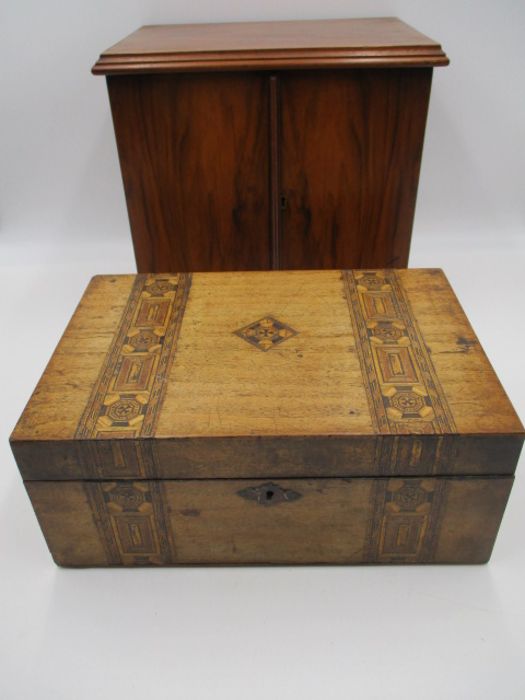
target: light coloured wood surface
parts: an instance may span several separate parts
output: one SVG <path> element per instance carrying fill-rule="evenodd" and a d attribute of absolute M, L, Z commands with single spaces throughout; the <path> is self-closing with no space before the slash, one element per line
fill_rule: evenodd
<path fill-rule="evenodd" d="M 164 399 L 158 409 L 155 437 L 373 435 L 374 430 L 340 271 L 297 271 L 291 272 L 207 273 L 194 274 Z M 397 271 L 438 376 L 458 434 L 487 435 L 521 435 L 522 426 L 441 271 L 428 270 Z M 72 440 L 115 333 L 134 280 L 132 275 L 94 278 L 12 435 L 14 441 Z M 269 315 L 298 332 L 265 352 L 235 334 L 236 330 Z"/>
<path fill-rule="evenodd" d="M 481 563 L 489 558 L 513 479 L 509 477 L 494 478 L 358 479 L 294 479 L 275 482 L 247 480 L 212 480 L 116 482 L 25 482 L 50 550 L 57 563 L 66 566 L 201 564 L 421 563 Z"/>
<path fill-rule="evenodd" d="M 223 273 L 219 275 L 195 274 L 162 412 L 159 418 L 156 435 L 160 437 L 188 436 L 281 435 L 373 433 L 346 301 L 343 295 L 340 272 L 293 271 L 286 273 Z M 271 316 L 296 330 L 297 334 L 267 351 L 261 351 L 238 336 L 234 332 L 267 316 Z"/>
<path fill-rule="evenodd" d="M 449 61 L 438 43 L 395 18 L 372 18 L 266 22 L 253 22 L 144 26 L 102 53 L 92 71 L 97 74 L 193 70 L 197 68 L 226 69 L 304 67 L 348 65 L 420 65 L 431 66 L 446 65 Z"/>
<path fill-rule="evenodd" d="M 72 439 L 95 384 L 119 323 L 134 281 L 135 275 L 117 275 L 113 276 L 97 276 L 92 279 L 24 411 L 12 435 L 15 440 L 65 440 Z"/>
<path fill-rule="evenodd" d="M 414 314 L 440 381 L 444 393 L 453 415 L 458 434 L 523 433 L 523 427 L 444 273 L 440 270 L 399 270 L 397 273 L 407 294 Z"/>

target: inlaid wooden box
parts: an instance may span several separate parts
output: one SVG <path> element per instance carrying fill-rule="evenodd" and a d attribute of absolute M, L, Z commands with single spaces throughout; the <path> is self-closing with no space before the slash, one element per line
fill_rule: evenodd
<path fill-rule="evenodd" d="M 370 267 L 403 267 L 407 265 L 433 68 L 449 64 L 441 45 L 396 18 L 330 20 L 145 26 L 102 53 L 92 72 L 106 77 L 138 272 L 160 272 Z"/>
<path fill-rule="evenodd" d="M 92 280 L 11 437 L 12 449 L 54 561 L 65 566 L 285 563 L 476 563 L 488 561 L 508 497 L 524 437 L 523 428 L 441 270 L 313 271 L 100 276 Z"/>

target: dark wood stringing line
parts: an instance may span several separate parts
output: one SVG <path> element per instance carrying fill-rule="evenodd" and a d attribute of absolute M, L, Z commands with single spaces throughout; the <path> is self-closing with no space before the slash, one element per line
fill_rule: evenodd
<path fill-rule="evenodd" d="M 389 433 L 388 426 L 384 413 L 384 408 L 376 378 L 373 362 L 370 353 L 364 352 L 368 349 L 368 335 L 366 325 L 360 311 L 360 304 L 354 278 L 351 271 L 343 271 L 342 278 L 354 333 L 355 345 L 362 372 L 364 386 L 368 401 L 373 428 L 376 433 Z M 378 445 L 382 450 L 382 442 Z"/>
<path fill-rule="evenodd" d="M 280 132 L 279 121 L 280 117 L 279 94 L 279 77 L 273 74 L 269 79 L 269 95 L 270 163 L 270 206 L 271 210 L 270 223 L 270 245 L 271 269 L 280 269 L 281 205 L 280 160 Z"/>
<path fill-rule="evenodd" d="M 418 361 L 418 366 L 423 376 L 424 382 L 432 402 L 436 415 L 435 421 L 439 422 L 440 433 L 453 433 L 457 432 L 453 417 L 429 354 L 426 348 L 425 342 L 412 310 L 407 296 L 394 270 L 388 276 L 393 292 L 393 300 L 406 324 L 407 331 L 415 354 Z"/>
<path fill-rule="evenodd" d="M 140 434 L 145 437 L 149 437 L 153 435 L 167 387 L 167 380 L 177 349 L 178 338 L 191 285 L 191 274 L 180 273 L 178 280 L 178 285 L 169 323 L 164 339 L 160 358 L 149 403 Z"/>
<path fill-rule="evenodd" d="M 369 517 L 367 531 L 365 537 L 365 553 L 364 557 L 366 561 L 375 562 L 378 556 L 378 547 L 385 501 L 385 496 L 388 480 L 379 478 L 374 480 L 371 489 L 370 499 L 371 511 Z"/>
<path fill-rule="evenodd" d="M 174 537 L 167 513 L 167 502 L 164 490 L 164 485 L 162 481 L 150 481 L 149 484 L 154 520 L 161 556 L 165 562 L 176 560 L 176 551 Z"/>
<path fill-rule="evenodd" d="M 106 554 L 108 565 L 117 565 L 123 563 L 118 547 L 115 541 L 114 531 L 107 513 L 101 485 L 99 482 L 85 482 L 83 486 L 100 539 Z"/>
<path fill-rule="evenodd" d="M 448 494 L 448 481 L 436 480 L 435 487 L 433 505 L 429 518 L 428 530 L 422 548 L 421 557 L 427 560 L 433 560 L 441 531 L 441 524 Z"/>

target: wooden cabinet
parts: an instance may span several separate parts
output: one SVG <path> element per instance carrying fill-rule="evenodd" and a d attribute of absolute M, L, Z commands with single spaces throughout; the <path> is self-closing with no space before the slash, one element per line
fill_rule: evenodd
<path fill-rule="evenodd" d="M 407 264 L 433 67 L 449 63 L 439 45 L 396 19 L 145 26 L 101 55 L 92 72 L 106 75 L 138 269 L 143 272 L 302 268 L 401 267 Z"/>

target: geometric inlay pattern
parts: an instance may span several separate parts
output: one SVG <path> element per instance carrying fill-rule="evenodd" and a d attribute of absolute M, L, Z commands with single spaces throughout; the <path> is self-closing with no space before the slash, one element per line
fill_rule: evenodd
<path fill-rule="evenodd" d="M 132 438 L 152 435 L 166 389 L 166 380 L 176 351 L 177 341 L 191 282 L 191 274 L 161 275 L 142 275 L 137 275 L 119 326 L 87 406 L 77 428 L 76 438 Z"/>
<path fill-rule="evenodd" d="M 445 500 L 447 486 L 444 481 L 437 479 L 412 479 L 408 480 L 394 479 L 376 479 L 373 487 L 374 509 L 368 532 L 368 560 L 378 562 L 402 562 L 406 563 L 432 560 L 437 542 L 436 540 Z"/>
<path fill-rule="evenodd" d="M 238 330 L 234 331 L 234 333 L 255 347 L 265 352 L 286 340 L 296 335 L 299 333 L 289 326 L 270 316 L 266 316 Z"/>
<path fill-rule="evenodd" d="M 141 565 L 164 564 L 174 560 L 174 543 L 164 504 L 162 484 L 156 481 L 148 482 L 143 481 L 107 482 L 85 481 L 84 486 L 101 540 L 106 552 L 107 563 L 111 565 L 128 564 Z"/>
<path fill-rule="evenodd" d="M 407 298 L 394 270 L 378 270 L 374 271 L 343 271 L 343 279 L 359 358 L 374 428 L 379 434 L 454 433 L 455 429 L 453 418 Z"/>

